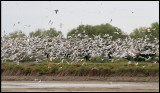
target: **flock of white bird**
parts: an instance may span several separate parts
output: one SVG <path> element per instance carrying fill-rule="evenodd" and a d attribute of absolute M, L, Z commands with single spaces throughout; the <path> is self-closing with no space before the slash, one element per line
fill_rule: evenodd
<path fill-rule="evenodd" d="M 48 37 L 42 38 L 44 39 L 37 37 L 27 37 L 29 36 L 14 39 L 12 38 L 7 38 L 5 34 L 1 39 L 1 60 L 4 62 L 8 60 L 10 60 L 18 63 L 23 60 L 33 60 L 36 62 L 46 61 L 47 59 L 45 53 L 49 53 L 50 61 L 53 61 L 53 59 L 60 58 L 61 62 L 59 63 L 62 63 L 66 61 L 65 59 L 66 55 L 70 57 L 72 62 L 66 62 L 68 63 L 77 62 L 81 62 L 85 59 L 79 59 L 79 56 L 83 56 L 89 55 L 92 57 L 98 56 L 105 55 L 105 57 L 108 57 L 109 52 L 112 52 L 111 56 L 114 57 L 124 57 L 130 56 L 134 58 L 139 54 L 155 54 L 158 56 L 154 59 L 159 61 L 159 40 L 157 37 L 152 43 L 148 41 L 149 39 L 148 37 L 135 39 L 127 38 L 123 40 L 119 38 L 118 40 L 112 41 L 112 37 L 107 34 L 104 35 L 107 39 L 102 38 L 100 35 L 89 38 L 88 35 L 83 35 L 81 34 L 75 35 L 74 34 L 75 38 L 71 38 L 71 36 L 68 37 L 68 39 L 64 39 L 60 33 L 58 36 L 53 38 Z M 140 58 L 144 58 L 146 61 L 151 59 L 152 57 L 147 58 L 140 56 Z M 145 49 L 145 48 L 147 46 L 151 48 Z M 77 37 L 82 37 L 84 38 L 79 38 Z M 85 32 L 84 30 L 83 33 Z"/>

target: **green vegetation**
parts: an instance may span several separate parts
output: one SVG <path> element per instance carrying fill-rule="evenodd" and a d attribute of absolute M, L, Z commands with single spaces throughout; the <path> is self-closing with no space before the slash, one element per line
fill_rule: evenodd
<path fill-rule="evenodd" d="M 158 40 L 159 36 L 159 23 L 157 22 L 155 22 L 151 24 L 151 27 L 142 27 L 134 29 L 132 33 L 130 33 L 130 37 L 135 39 L 138 38 L 145 38 L 145 35 L 148 35 L 149 37 L 149 39 L 152 43 L 156 37 Z"/>
<path fill-rule="evenodd" d="M 21 30 L 17 31 L 14 32 L 10 33 L 9 32 L 9 37 L 12 38 L 18 38 L 16 37 L 20 38 L 26 36 Z"/>
<path fill-rule="evenodd" d="M 1 74 L 4 75 L 31 75 L 35 76 L 42 75 L 49 75 L 58 76 L 56 75 L 65 76 L 136 76 L 140 77 L 145 76 L 158 76 L 159 74 L 159 63 L 153 64 L 154 63 L 142 62 L 138 62 L 140 63 L 136 66 L 134 62 L 131 63 L 133 64 L 128 64 L 128 62 L 110 63 L 112 62 L 101 63 L 85 62 L 87 63 L 83 65 L 82 66 L 83 62 L 69 64 L 65 63 L 60 63 L 62 64 L 50 62 L 40 63 L 35 63 L 31 62 L 25 63 L 21 63 L 18 65 L 12 62 L 3 62 L 1 66 Z M 152 65 L 147 65 L 150 64 Z"/>
<path fill-rule="evenodd" d="M 31 37 L 38 37 L 43 38 L 47 36 L 52 37 L 58 36 L 60 33 L 62 36 L 62 32 L 61 31 L 57 31 L 53 28 L 48 29 L 50 30 L 45 30 L 39 29 L 34 32 L 32 32 L 28 35 Z"/>
<path fill-rule="evenodd" d="M 104 38 L 106 39 L 108 37 L 104 37 L 105 34 L 107 34 L 111 36 L 112 36 L 112 40 L 119 39 L 117 38 L 125 39 L 125 38 L 130 36 L 130 37 L 135 39 L 140 38 L 145 38 L 146 35 L 149 36 L 151 42 L 154 42 L 152 41 L 156 38 L 159 38 L 159 23 L 157 22 L 153 22 L 155 23 L 152 23 L 150 27 L 143 27 L 135 28 L 129 35 L 123 32 L 120 28 L 110 25 L 109 23 L 97 25 L 94 26 L 90 25 L 80 25 L 76 28 L 74 28 L 70 31 L 67 33 L 67 37 L 69 36 L 73 37 L 71 38 L 77 37 L 79 38 L 78 34 L 81 34 L 82 35 L 81 39 L 82 38 L 84 37 L 82 36 L 88 35 L 90 39 L 91 37 L 92 39 L 93 35 L 100 35 Z M 60 33 L 63 38 L 63 35 L 61 31 L 57 31 L 55 28 L 51 28 L 48 30 L 39 29 L 30 33 L 29 34 L 30 37 L 35 37 L 37 36 L 43 38 L 47 36 L 52 37 L 58 36 Z M 16 31 L 12 33 L 11 33 L 7 36 L 11 38 L 15 38 L 19 37 L 20 38 L 26 36 L 23 32 L 22 34 L 23 31 L 19 30 L 21 31 Z M 150 31 L 147 30 L 150 29 Z"/>
<path fill-rule="evenodd" d="M 82 39 L 84 35 L 88 35 L 90 37 L 88 38 L 93 38 L 94 35 L 100 35 L 104 38 L 108 38 L 103 36 L 106 34 L 107 34 L 111 36 L 113 36 L 112 39 L 113 40 L 120 38 L 123 39 L 127 37 L 129 35 L 125 35 L 125 33 L 119 28 L 113 26 L 107 23 L 106 24 L 96 25 L 97 26 L 85 25 L 80 25 L 75 29 L 76 28 L 72 29 L 69 33 L 68 31 L 67 37 L 70 36 L 73 38 L 79 34 L 80 34 L 82 35 Z M 116 31 L 118 34 L 115 34 Z"/>

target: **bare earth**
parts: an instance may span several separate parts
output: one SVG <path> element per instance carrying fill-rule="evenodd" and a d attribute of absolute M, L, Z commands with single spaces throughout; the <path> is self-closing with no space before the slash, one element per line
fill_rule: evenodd
<path fill-rule="evenodd" d="M 2 92 L 52 92 L 50 91 L 55 92 L 158 92 L 159 90 L 159 82 L 115 82 L 97 81 L 44 81 L 40 82 L 36 81 L 2 81 L 1 88 Z"/>
<path fill-rule="evenodd" d="M 85 76 L 61 76 L 63 77 L 57 76 L 2 76 L 1 81 L 2 79 L 1 87 L 1 91 L 4 92 L 52 92 L 60 92 L 58 91 L 65 92 L 69 92 L 73 91 L 78 92 L 119 92 L 158 92 L 159 90 L 159 77 L 103 77 L 91 76 L 93 77 Z M 34 80 L 37 79 L 37 81 Z M 38 81 L 42 80 L 41 81 L 41 82 Z"/>

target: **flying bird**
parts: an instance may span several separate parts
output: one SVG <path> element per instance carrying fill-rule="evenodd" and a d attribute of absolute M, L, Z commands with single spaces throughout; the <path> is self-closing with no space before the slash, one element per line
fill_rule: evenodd
<path fill-rule="evenodd" d="M 62 28 L 62 25 L 64 24 L 60 24 L 60 28 Z"/>
<path fill-rule="evenodd" d="M 111 24 L 112 20 L 111 18 L 110 22 Z"/>
<path fill-rule="evenodd" d="M 51 21 L 50 19 L 49 24 Z"/>
<path fill-rule="evenodd" d="M 53 11 L 57 12 L 55 13 L 57 14 L 59 10 L 57 9 Z"/>
<path fill-rule="evenodd" d="M 19 20 L 18 23 L 19 24 L 20 24 Z"/>

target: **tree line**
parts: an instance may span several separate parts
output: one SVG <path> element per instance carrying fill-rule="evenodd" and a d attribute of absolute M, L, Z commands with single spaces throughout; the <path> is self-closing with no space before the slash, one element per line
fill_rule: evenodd
<path fill-rule="evenodd" d="M 112 40 L 115 40 L 119 38 L 123 39 L 128 38 L 129 38 L 129 37 L 134 39 L 139 38 L 145 38 L 146 35 L 149 36 L 151 43 L 155 38 L 159 38 L 159 23 L 157 22 L 153 22 L 155 23 L 152 23 L 150 27 L 142 27 L 136 28 L 129 34 L 127 34 L 120 29 L 120 28 L 113 26 L 108 23 L 99 25 L 91 26 L 93 25 L 80 25 L 76 28 L 74 28 L 67 33 L 67 37 L 66 39 L 70 37 L 75 38 L 82 38 L 86 35 L 88 35 L 88 37 L 92 38 L 97 35 L 99 35 L 105 39 L 106 38 L 105 35 L 107 35 L 112 36 Z M 39 29 L 35 31 L 29 33 L 29 37 L 38 37 L 43 38 L 48 36 L 49 37 L 55 37 L 59 35 L 61 35 L 63 38 L 63 35 L 61 31 L 58 31 L 54 28 L 50 28 L 49 30 L 45 30 Z M 18 31 L 14 31 L 16 32 L 9 33 L 9 35 L 7 35 L 7 37 L 12 38 L 23 37 L 27 35 L 20 30 Z"/>

